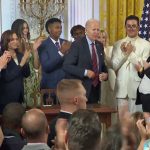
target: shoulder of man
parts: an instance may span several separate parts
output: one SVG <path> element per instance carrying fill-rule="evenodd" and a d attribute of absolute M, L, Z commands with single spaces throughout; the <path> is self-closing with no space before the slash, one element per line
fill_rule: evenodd
<path fill-rule="evenodd" d="M 140 37 L 137 38 L 138 42 L 138 43 L 142 43 L 142 46 L 150 46 L 150 42 Z"/>

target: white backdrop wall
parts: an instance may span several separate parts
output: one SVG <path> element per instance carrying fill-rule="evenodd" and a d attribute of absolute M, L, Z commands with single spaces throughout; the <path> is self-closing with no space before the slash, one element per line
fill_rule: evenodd
<path fill-rule="evenodd" d="M 95 18 L 99 20 L 99 1 L 101 0 L 67 0 L 65 1 L 66 5 L 63 15 L 61 17 L 63 21 L 63 30 L 62 37 L 63 37 L 69 40 L 72 40 L 70 34 L 70 29 L 75 25 L 80 24 L 84 26 L 86 21 L 91 18 Z M 10 29 L 12 24 L 14 20 L 21 17 L 20 13 L 19 4 L 19 0 L 0 0 L 0 22 L 0 35 L 6 30 Z M 32 35 L 35 33 L 32 33 L 32 29 L 30 29 L 31 31 L 31 37 L 34 37 L 38 35 Z"/>

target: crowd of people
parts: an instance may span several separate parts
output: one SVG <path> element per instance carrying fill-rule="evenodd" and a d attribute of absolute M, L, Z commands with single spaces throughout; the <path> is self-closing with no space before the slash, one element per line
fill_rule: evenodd
<path fill-rule="evenodd" d="M 55 18 L 51 18 L 46 21 L 45 28 L 48 34 L 48 38 L 39 37 L 33 43 L 30 39 L 30 32 L 28 23 L 22 19 L 18 19 L 13 22 L 11 29 L 4 32 L 1 37 L 0 64 L 0 112 L 2 115 L 2 132 L 0 129 L 0 141 L 2 150 L 29 150 L 27 149 L 38 150 L 42 149 L 47 150 L 53 149 L 56 150 L 118 150 L 142 150 L 150 145 L 150 112 L 150 105 L 149 101 L 150 97 L 150 42 L 143 39 L 138 36 L 139 28 L 139 17 L 131 15 L 126 18 L 125 23 L 126 37 L 116 42 L 111 47 L 109 44 L 109 34 L 104 30 L 100 30 L 100 24 L 98 20 L 90 19 L 86 22 L 85 27 L 76 24 L 70 31 L 71 35 L 74 39 L 73 42 L 60 38 L 62 31 L 61 19 Z M 39 92 L 43 89 L 55 89 L 51 96 L 54 104 L 59 103 L 60 107 L 60 111 L 57 117 L 48 124 L 45 114 L 39 109 L 31 109 L 27 111 L 25 107 L 33 105 L 34 101 L 39 98 Z M 103 136 L 101 136 L 101 118 L 94 112 L 87 109 L 87 104 L 100 104 L 98 103 L 115 107 L 118 111 L 118 118 L 114 125 L 109 128 Z M 44 103 L 48 103 L 47 98 L 49 93 L 45 93 L 43 97 L 45 99 Z"/>

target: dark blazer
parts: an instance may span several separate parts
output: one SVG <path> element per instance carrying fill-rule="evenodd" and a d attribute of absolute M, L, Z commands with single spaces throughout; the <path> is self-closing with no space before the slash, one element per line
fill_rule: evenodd
<path fill-rule="evenodd" d="M 23 146 L 27 144 L 26 140 L 23 139 L 18 133 L 13 131 L 9 129 L 5 129 L 4 131 L 3 129 L 4 139 L 2 145 L 0 149 L 3 150 L 20 150 L 24 147 Z"/>
<path fill-rule="evenodd" d="M 7 68 L 2 70 L 1 72 L 0 87 L 0 105 L 5 105 L 11 102 L 23 102 L 24 92 L 24 83 L 23 79 L 24 77 L 28 77 L 30 75 L 30 71 L 29 64 L 27 63 L 22 67 L 21 67 L 15 63 L 13 59 L 11 59 L 11 61 L 7 64 Z M 20 63 L 23 56 L 21 53 L 18 52 L 16 53 L 18 61 Z"/>
<path fill-rule="evenodd" d="M 42 74 L 41 85 L 41 89 L 56 88 L 57 84 L 60 80 L 64 78 L 65 74 L 62 68 L 63 63 L 64 59 L 58 52 L 58 50 L 57 48 L 50 38 L 49 36 L 41 45 L 38 49 L 38 53 L 39 55 L 40 61 L 42 68 Z M 62 39 L 61 39 L 60 40 L 61 45 L 64 40 Z"/>
<path fill-rule="evenodd" d="M 92 60 L 88 43 L 86 37 L 84 37 L 72 43 L 71 47 L 69 52 L 65 58 L 65 59 L 64 63 L 63 68 L 66 73 L 66 77 L 68 78 L 72 78 L 79 79 L 83 81 L 83 84 L 87 92 L 87 95 L 88 97 L 91 90 L 92 83 L 92 79 L 88 79 L 90 78 L 84 76 L 85 70 L 85 69 L 92 70 Z M 107 72 L 107 68 L 104 62 L 104 50 L 103 46 L 100 42 L 96 41 L 95 41 L 97 52 L 99 59 L 99 73 L 103 72 Z"/>
<path fill-rule="evenodd" d="M 50 134 L 48 136 L 48 144 L 51 148 L 53 144 L 51 141 L 52 139 L 53 141 L 56 135 L 55 127 L 57 120 L 57 119 L 61 118 L 66 119 L 69 121 L 69 120 L 71 116 L 71 114 L 63 112 L 60 112 L 57 117 L 53 119 L 50 125 Z"/>

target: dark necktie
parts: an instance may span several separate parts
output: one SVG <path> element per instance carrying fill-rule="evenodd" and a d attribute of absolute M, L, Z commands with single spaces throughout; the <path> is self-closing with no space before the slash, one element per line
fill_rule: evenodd
<path fill-rule="evenodd" d="M 60 49 L 60 47 L 59 42 L 56 42 L 55 45 L 58 49 L 59 51 Z"/>
<path fill-rule="evenodd" d="M 98 71 L 97 58 L 96 53 L 95 44 L 93 43 L 91 44 L 92 48 L 92 68 L 96 76 L 95 77 L 92 82 L 93 86 L 96 87 L 99 81 L 99 75 Z"/>

